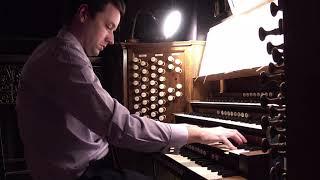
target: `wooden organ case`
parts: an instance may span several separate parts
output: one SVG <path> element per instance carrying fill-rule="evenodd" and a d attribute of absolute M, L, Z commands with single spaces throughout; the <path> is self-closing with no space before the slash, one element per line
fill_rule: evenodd
<path fill-rule="evenodd" d="M 201 144 L 188 144 L 179 149 L 172 149 L 168 152 L 155 155 L 157 177 L 161 179 L 173 179 L 177 177 L 181 179 L 234 179 L 265 180 L 270 179 L 270 168 L 273 174 L 281 172 L 285 172 L 283 162 L 279 163 L 274 158 L 274 151 L 279 151 L 283 158 L 283 149 L 276 149 L 284 147 L 283 135 L 275 145 L 270 139 L 270 132 L 266 134 L 266 130 L 272 121 L 284 117 L 283 113 L 279 116 L 278 111 L 283 112 L 283 98 L 278 96 L 284 94 L 284 83 L 279 84 L 270 82 L 280 82 L 284 80 L 283 67 L 283 44 L 276 46 L 268 42 L 266 53 L 272 54 L 273 59 L 276 64 L 272 63 L 261 67 L 243 69 L 230 72 L 197 77 L 200 66 L 202 49 L 204 44 L 195 42 L 176 42 L 172 43 L 156 43 L 152 44 L 142 43 L 133 43 L 123 44 L 127 59 L 124 60 L 126 64 L 124 71 L 127 78 L 124 82 L 125 92 L 125 103 L 131 112 L 141 116 L 145 116 L 159 121 L 192 124 L 204 127 L 212 127 L 221 126 L 238 130 L 247 137 L 248 143 L 240 146 L 235 150 L 229 150 L 218 144 L 209 146 Z M 283 34 L 282 25 L 283 18 L 279 20 L 279 28 L 269 31 L 259 30 L 261 40 L 270 35 L 278 35 Z M 169 96 L 174 95 L 170 88 L 174 88 L 174 92 L 180 91 L 184 96 L 176 97 L 174 101 L 168 100 Z M 164 104 L 150 99 L 155 93 L 158 101 L 162 99 L 170 103 Z M 282 8 L 275 9 L 275 4 L 271 3 L 270 8 L 273 15 Z M 182 72 L 175 71 L 171 64 L 175 67 L 180 67 Z M 284 128 L 276 128 L 276 133 L 281 133 Z M 181 60 L 182 64 L 175 64 L 176 59 Z M 161 107 L 166 107 L 166 111 L 159 112 Z M 162 67 L 167 74 L 162 74 L 163 70 L 157 71 Z M 160 81 L 161 76 L 165 77 L 166 81 Z M 171 175 L 161 172 L 169 170 Z M 177 84 L 181 84 L 183 88 L 177 88 Z M 159 87 L 163 83 L 165 88 Z M 157 91 L 151 90 L 157 87 Z M 157 68 L 152 68 L 153 64 Z M 156 105 L 152 105 L 154 101 Z"/>

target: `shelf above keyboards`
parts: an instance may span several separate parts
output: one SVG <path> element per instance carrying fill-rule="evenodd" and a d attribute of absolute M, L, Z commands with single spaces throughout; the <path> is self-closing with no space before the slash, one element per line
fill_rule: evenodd
<path fill-rule="evenodd" d="M 230 107 L 246 108 L 255 109 L 264 110 L 260 103 L 249 103 L 231 102 L 221 102 L 203 101 L 194 100 L 190 101 L 191 106 L 199 106 L 206 107 L 204 106 L 211 107 L 209 106 L 214 107 L 212 106 L 219 107 Z M 277 107 L 280 105 L 274 104 L 268 104 L 268 107 L 274 106 Z"/>
<path fill-rule="evenodd" d="M 197 121 L 197 125 L 205 126 L 207 127 L 222 126 L 235 129 L 242 130 L 246 132 L 257 134 L 262 134 L 262 129 L 261 125 L 247 123 L 229 120 L 214 118 L 198 116 L 181 113 L 174 113 L 175 118 L 177 123 L 186 123 L 195 124 L 195 121 Z"/>

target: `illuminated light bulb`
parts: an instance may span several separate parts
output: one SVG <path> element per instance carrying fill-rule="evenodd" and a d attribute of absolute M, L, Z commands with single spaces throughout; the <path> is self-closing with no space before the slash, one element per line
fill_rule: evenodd
<path fill-rule="evenodd" d="M 175 10 L 171 12 L 170 12 L 165 19 L 165 22 L 163 28 L 164 35 L 167 39 L 174 35 L 177 31 L 181 23 L 181 13 L 179 11 Z"/>

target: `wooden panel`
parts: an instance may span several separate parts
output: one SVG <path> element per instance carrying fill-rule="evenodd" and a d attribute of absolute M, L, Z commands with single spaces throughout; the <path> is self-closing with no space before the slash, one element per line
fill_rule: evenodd
<path fill-rule="evenodd" d="M 169 122 L 173 120 L 172 112 L 183 112 L 188 111 L 189 107 L 187 102 L 191 100 L 192 88 L 193 86 L 192 77 L 197 76 L 205 42 L 203 41 L 184 41 L 182 42 L 148 43 L 130 43 L 122 44 L 127 53 L 126 63 L 127 67 L 125 69 L 127 77 L 125 78 L 127 87 L 125 93 L 126 93 L 125 104 L 127 106 L 131 113 L 137 113 L 141 116 L 146 116 L 158 120 L 162 120 L 163 114 L 166 118 L 162 121 Z M 164 99 L 166 103 L 162 105 L 159 102 L 160 99 Z M 163 108 L 167 108 L 165 112 L 159 112 L 159 108 Z M 160 67 L 166 71 L 162 74 L 159 72 Z M 156 97 L 157 101 L 152 101 L 151 96 Z M 180 84 L 183 86 L 179 89 L 176 84 Z M 174 89 L 174 92 L 169 92 L 170 87 Z M 163 66 L 159 64 L 160 60 L 164 62 Z M 173 101 L 168 100 L 170 97 L 174 97 Z M 161 76 L 165 78 L 165 81 L 161 81 Z M 161 84 L 165 85 L 165 88 L 161 89 Z M 182 93 L 182 96 L 179 97 L 177 93 Z M 157 93 L 153 93 L 153 89 L 157 91 Z M 175 71 L 180 68 L 181 72 Z M 135 78 L 133 73 L 137 73 Z M 180 59 L 181 64 L 177 63 Z M 154 86 L 153 84 L 155 80 L 156 84 Z M 145 95 L 141 93 L 147 93 L 146 97 Z M 156 62 L 152 62 L 156 58 Z M 169 69 L 171 65 L 173 69 Z M 143 66 L 145 62 L 147 65 Z M 147 87 L 144 89 L 145 84 Z M 164 92 L 166 94 L 162 96 Z M 154 106 L 158 106 L 155 109 Z"/>

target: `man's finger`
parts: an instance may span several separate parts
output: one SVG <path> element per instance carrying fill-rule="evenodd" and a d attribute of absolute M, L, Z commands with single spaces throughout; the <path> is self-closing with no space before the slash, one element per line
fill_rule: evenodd
<path fill-rule="evenodd" d="M 221 139 L 225 145 L 229 146 L 227 147 L 230 148 L 232 150 L 237 149 L 227 138 L 223 136 Z"/>
<path fill-rule="evenodd" d="M 234 143 L 241 144 L 243 143 L 243 141 L 237 132 L 235 132 L 230 138 L 234 141 L 236 142 Z"/>
<path fill-rule="evenodd" d="M 239 132 L 237 130 L 237 133 L 242 140 L 243 143 L 247 143 L 247 139 Z"/>

